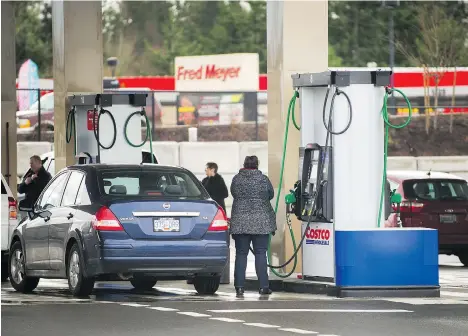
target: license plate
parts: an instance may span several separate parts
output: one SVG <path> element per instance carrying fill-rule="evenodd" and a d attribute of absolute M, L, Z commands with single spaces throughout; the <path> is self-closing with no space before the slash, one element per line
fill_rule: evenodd
<path fill-rule="evenodd" d="M 159 219 L 154 219 L 154 232 L 179 232 L 180 230 L 180 223 L 179 219 L 169 218 L 157 218 Z"/>
<path fill-rule="evenodd" d="M 440 215 L 440 222 L 443 223 L 455 223 L 456 221 L 456 215 L 450 214 L 442 214 L 444 215 Z"/>

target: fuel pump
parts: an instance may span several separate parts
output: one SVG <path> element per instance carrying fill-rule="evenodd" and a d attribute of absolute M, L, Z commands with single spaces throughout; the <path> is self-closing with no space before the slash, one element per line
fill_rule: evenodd
<path fill-rule="evenodd" d="M 298 250 L 302 247 L 302 279 L 327 282 L 338 296 L 363 296 L 370 292 L 373 296 L 383 293 L 390 296 L 397 295 L 399 289 L 406 293 L 416 291 L 411 296 L 438 296 L 438 230 L 419 228 L 381 228 L 387 216 L 387 208 L 398 216 L 401 197 L 396 191 L 390 192 L 386 176 L 389 134 L 389 128 L 399 129 L 407 126 L 411 119 L 411 104 L 402 91 L 390 87 L 392 72 L 383 70 L 347 71 L 330 70 L 320 73 L 307 73 L 292 75 L 295 97 L 301 97 L 301 144 L 298 180 L 285 198 L 287 216 L 293 213 L 302 223 L 302 236 L 293 256 L 282 265 L 276 266 L 268 265 L 273 269 L 284 267 L 295 258 Z M 400 125 L 391 124 L 387 109 L 387 99 L 394 92 L 401 94 L 407 103 L 410 112 L 408 118 Z M 284 167 L 283 162 L 280 172 L 280 186 Z M 328 102 L 329 92 L 333 92 L 332 99 Z M 285 137 L 286 143 L 288 128 L 287 119 Z M 325 114 L 327 109 L 329 113 L 328 123 Z M 341 95 L 346 99 L 335 99 Z M 353 115 L 353 109 L 360 112 Z M 283 161 L 286 149 L 284 144 Z M 268 255 L 271 261 L 271 251 Z"/>
<path fill-rule="evenodd" d="M 142 160 L 142 153 L 140 148 L 149 140 L 151 156 L 153 160 L 151 128 L 145 109 L 147 94 L 133 94 L 119 93 L 117 94 L 103 94 L 75 95 L 68 97 L 71 108 L 67 117 L 66 141 L 70 142 L 73 134 L 75 155 L 78 164 L 91 163 L 117 163 L 140 164 Z M 146 119 L 146 135 L 142 140 L 141 123 L 141 116 Z M 140 116 L 140 118 L 131 118 L 136 115 Z"/>

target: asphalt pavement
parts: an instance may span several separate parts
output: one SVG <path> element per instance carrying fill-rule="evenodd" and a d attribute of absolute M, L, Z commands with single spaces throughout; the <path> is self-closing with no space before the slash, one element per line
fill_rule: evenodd
<path fill-rule="evenodd" d="M 326 296 L 291 293 L 276 293 L 263 297 L 255 292 L 247 292 L 244 299 L 236 298 L 232 285 L 223 285 L 215 296 L 197 295 L 192 286 L 182 281 L 159 282 L 152 291 L 136 292 L 128 282 L 97 283 L 92 295 L 85 299 L 75 299 L 68 293 L 66 280 L 41 280 L 35 293 L 24 295 L 14 292 L 7 283 L 2 283 L 2 334 L 10 336 L 42 335 L 47 336 L 85 335 L 114 336 L 130 335 L 134 336 L 153 335 L 175 336 L 182 335 L 256 335 L 289 336 L 301 334 L 323 336 L 398 336 L 403 335 L 420 336 L 425 335 L 468 336 L 468 269 L 462 267 L 456 257 L 441 257 L 440 278 L 442 293 L 441 298 L 422 299 L 414 298 L 382 299 L 340 299 Z M 249 261 L 249 273 L 254 274 L 253 263 Z"/>

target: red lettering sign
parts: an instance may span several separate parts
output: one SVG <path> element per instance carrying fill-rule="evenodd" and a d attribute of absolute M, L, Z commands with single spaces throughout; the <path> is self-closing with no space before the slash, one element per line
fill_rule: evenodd
<path fill-rule="evenodd" d="M 315 229 L 307 228 L 306 233 L 306 238 L 309 239 L 313 239 L 318 240 L 316 239 L 325 240 L 329 240 L 331 235 L 330 230 L 326 229 Z"/>
<path fill-rule="evenodd" d="M 89 131 L 93 131 L 93 115 L 95 120 L 95 126 L 97 130 L 98 120 L 98 112 L 94 113 L 94 110 L 88 110 L 87 113 L 87 128 Z"/>
<path fill-rule="evenodd" d="M 176 80 L 195 80 L 214 79 L 224 81 L 234 78 L 238 78 L 240 73 L 241 67 L 219 67 L 214 64 L 210 64 L 205 66 L 201 66 L 197 69 L 188 69 L 183 66 L 178 66 L 176 73 Z"/>

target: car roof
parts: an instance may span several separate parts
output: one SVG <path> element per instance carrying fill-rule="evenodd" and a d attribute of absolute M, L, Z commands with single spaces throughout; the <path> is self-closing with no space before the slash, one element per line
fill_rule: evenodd
<path fill-rule="evenodd" d="M 388 170 L 387 173 L 387 177 L 394 178 L 399 180 L 422 179 L 448 179 L 465 180 L 458 176 L 449 173 L 433 171 L 412 171 L 414 170 L 406 171 L 392 171 Z"/>
<path fill-rule="evenodd" d="M 54 158 L 54 151 L 49 151 L 51 152 L 47 152 L 40 155 L 41 159 L 43 160 L 45 158 Z M 142 152 L 150 153 L 150 151 L 146 149 L 142 149 Z M 153 154 L 157 159 L 157 156 L 155 152 L 153 150 Z"/>
<path fill-rule="evenodd" d="M 139 169 L 143 168 L 151 170 L 151 169 L 158 170 L 174 171 L 187 172 L 188 170 L 184 168 L 179 166 L 165 165 L 153 164 L 149 163 L 139 164 L 108 164 L 104 163 L 100 164 L 93 163 L 89 164 L 78 164 L 72 165 L 64 169 L 81 170 L 87 172 L 93 171 L 112 170 L 114 169 L 117 170 L 121 168 L 132 169 Z"/>

